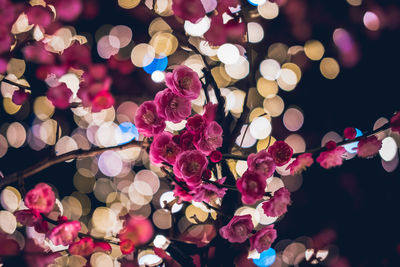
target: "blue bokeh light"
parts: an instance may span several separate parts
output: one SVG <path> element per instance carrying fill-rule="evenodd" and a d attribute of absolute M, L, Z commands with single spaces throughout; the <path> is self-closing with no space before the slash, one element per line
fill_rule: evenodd
<path fill-rule="evenodd" d="M 358 141 L 356 142 L 350 143 L 346 145 L 343 146 L 346 150 L 348 153 L 353 154 L 357 152 L 356 149 L 358 145 Z M 357 133 L 356 136 L 357 137 L 359 137 L 363 135 L 362 131 L 356 128 L 355 128 Z"/>
<path fill-rule="evenodd" d="M 264 4 L 266 1 L 264 1 L 256 0 L 258 1 L 254 0 L 248 0 L 248 1 L 251 5 L 256 6 Z"/>
<path fill-rule="evenodd" d="M 269 248 L 269 249 L 262 252 L 259 259 L 253 259 L 253 263 L 258 266 L 261 267 L 267 267 L 271 265 L 275 262 L 276 257 L 276 253 L 274 249 L 273 248 Z"/>
<path fill-rule="evenodd" d="M 134 139 L 138 140 L 139 138 L 139 133 L 135 125 L 130 122 L 123 122 L 118 126 L 121 132 L 121 138 L 119 144 L 119 145 L 128 143 Z"/>
<path fill-rule="evenodd" d="M 148 65 L 143 68 L 147 73 L 152 74 L 155 70 L 163 71 L 165 70 L 168 64 L 168 59 L 165 55 L 165 57 L 159 58 L 154 58 L 152 62 Z"/>

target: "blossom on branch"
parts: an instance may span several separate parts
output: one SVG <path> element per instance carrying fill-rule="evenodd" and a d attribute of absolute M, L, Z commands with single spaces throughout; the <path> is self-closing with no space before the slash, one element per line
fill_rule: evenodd
<path fill-rule="evenodd" d="M 314 161 L 314 160 L 311 153 L 305 153 L 300 155 L 294 160 L 294 161 L 287 166 L 286 170 L 290 170 L 290 174 L 293 175 L 301 172 L 312 165 Z"/>
<path fill-rule="evenodd" d="M 289 162 L 293 154 L 293 150 L 286 142 L 282 141 L 276 141 L 273 145 L 268 148 L 268 151 L 274 160 L 275 164 L 278 166 L 282 166 Z"/>
<path fill-rule="evenodd" d="M 244 204 L 253 204 L 264 196 L 267 183 L 266 182 L 266 177 L 258 173 L 253 171 L 247 170 L 242 176 L 242 177 L 238 179 L 236 185 L 238 189 L 242 195 L 241 199 Z"/>
<path fill-rule="evenodd" d="M 249 155 L 247 161 L 248 169 L 252 171 L 256 172 L 267 177 L 267 178 L 272 176 L 276 168 L 276 165 L 274 160 L 269 152 L 265 150 L 262 150 L 257 153 L 253 153 Z"/>
<path fill-rule="evenodd" d="M 277 237 L 277 233 L 275 229 L 274 230 L 274 225 L 268 225 L 263 228 L 257 232 L 257 233 L 250 237 L 250 250 L 257 250 L 258 254 L 270 248 L 272 243 L 274 242 Z"/>
<path fill-rule="evenodd" d="M 373 135 L 366 138 L 361 139 L 358 144 L 357 149 L 357 155 L 360 157 L 365 158 L 369 158 L 374 156 L 378 153 L 382 146 L 382 141 L 378 139 L 375 135 Z"/>
<path fill-rule="evenodd" d="M 178 123 L 185 119 L 190 115 L 191 111 L 191 104 L 190 100 L 177 95 L 172 90 L 167 88 L 157 93 L 154 99 L 155 105 L 156 103 L 158 115 L 166 120 L 176 123 Z"/>
<path fill-rule="evenodd" d="M 174 164 L 177 156 L 181 151 L 180 147 L 172 140 L 173 135 L 168 132 L 164 132 L 159 135 L 155 136 L 153 141 L 150 147 L 150 155 L 149 155 L 152 162 L 158 164 L 164 162 L 166 162 L 172 165 Z"/>
<path fill-rule="evenodd" d="M 398 111 L 390 120 L 391 131 L 396 132 L 400 134 L 400 111 Z"/>
<path fill-rule="evenodd" d="M 247 214 L 247 215 L 238 216 L 234 216 L 226 226 L 220 228 L 219 233 L 222 237 L 232 243 L 241 243 L 245 242 L 248 238 L 251 232 L 254 228 L 254 226 L 251 219 L 251 215 Z"/>
<path fill-rule="evenodd" d="M 104 242 L 94 242 L 92 238 L 88 237 L 84 237 L 79 240 L 79 241 L 75 242 L 69 246 L 68 251 L 73 255 L 79 255 L 85 257 L 89 256 L 95 252 L 99 251 L 104 252 L 106 252 L 111 251 L 111 247 L 108 243 Z"/>
<path fill-rule="evenodd" d="M 153 235 L 153 228 L 150 222 L 147 218 L 140 216 L 132 216 L 127 219 L 124 223 L 123 227 L 119 233 L 118 236 L 121 241 L 120 246 L 122 253 L 127 254 L 131 253 L 133 250 L 135 245 L 139 245 L 148 242 Z"/>
<path fill-rule="evenodd" d="M 58 225 L 55 227 L 49 232 L 48 232 L 46 236 L 52 241 L 54 245 L 62 245 L 66 246 L 72 244 L 74 241 L 78 236 L 79 231 L 81 230 L 81 226 L 79 222 L 77 221 L 69 221 L 71 222 L 66 222 Z"/>
<path fill-rule="evenodd" d="M 357 134 L 357 132 L 355 128 L 351 127 L 346 127 L 348 128 L 344 129 L 344 137 L 345 139 L 349 139 L 351 140 L 355 138 Z"/>
<path fill-rule="evenodd" d="M 200 91 L 202 86 L 197 73 L 190 68 L 186 66 L 182 65 L 174 69 L 172 73 L 167 73 L 165 79 L 167 87 L 171 89 L 176 95 L 192 100 L 196 99 L 200 95 Z M 189 0 L 184 2 L 190 2 Z"/>
<path fill-rule="evenodd" d="M 262 207 L 264 211 L 265 214 L 270 217 L 278 217 L 283 215 L 283 214 L 287 212 L 287 205 L 289 205 L 291 201 L 290 196 L 290 192 L 284 187 L 283 187 L 274 192 L 274 193 L 273 197 L 269 200 L 263 203 Z"/>
<path fill-rule="evenodd" d="M 207 169 L 208 161 L 206 155 L 200 151 L 196 150 L 192 150 L 190 151 L 186 151 L 180 154 L 177 158 L 175 164 L 173 168 L 174 174 L 178 177 L 184 180 L 188 186 L 193 188 L 197 186 L 201 183 L 203 172 Z"/>
<path fill-rule="evenodd" d="M 135 124 L 139 132 L 145 136 L 150 137 L 159 134 L 164 131 L 165 127 L 166 127 L 165 120 L 159 116 L 157 110 L 156 105 L 154 101 L 144 101 L 140 106 L 136 112 L 135 119 L 134 117 Z"/>
<path fill-rule="evenodd" d="M 172 3 L 172 9 L 175 15 L 176 16 L 184 20 L 188 20 L 193 23 L 195 23 L 199 20 L 205 16 L 205 12 L 204 7 L 201 1 L 202 0 L 173 0 Z"/>
<path fill-rule="evenodd" d="M 332 141 L 329 141 L 326 145 L 326 146 L 328 150 L 323 152 L 318 156 L 317 161 L 323 168 L 327 169 L 338 166 L 342 165 L 343 161 L 343 156 L 346 152 L 345 148 L 341 147 L 342 146 L 336 147 L 336 143 Z"/>
<path fill-rule="evenodd" d="M 51 187 L 48 185 L 44 183 L 39 183 L 32 189 L 27 193 L 24 200 L 25 200 L 25 205 L 29 208 L 36 211 L 37 212 L 46 214 L 52 211 L 55 203 L 55 195 Z"/>

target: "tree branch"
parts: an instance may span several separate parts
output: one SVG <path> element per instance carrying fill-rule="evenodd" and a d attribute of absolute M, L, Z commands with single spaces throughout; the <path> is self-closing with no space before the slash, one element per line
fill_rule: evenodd
<path fill-rule="evenodd" d="M 14 86 L 16 86 L 20 88 L 27 89 L 32 89 L 28 86 L 19 84 L 8 79 L 4 78 L 0 80 L 0 82 L 4 82 Z"/>
<path fill-rule="evenodd" d="M 106 151 L 121 151 L 126 149 L 135 147 L 148 148 L 150 144 L 146 141 L 138 141 L 134 140 L 130 142 L 125 144 L 110 147 L 106 147 L 102 148 L 97 147 L 86 151 L 81 149 L 72 151 L 58 156 L 54 156 L 46 158 L 35 164 L 23 170 L 13 173 L 9 175 L 5 176 L 5 178 L 0 180 L 0 188 L 15 182 L 19 180 L 25 179 L 37 173 L 54 165 L 68 160 L 88 157 L 95 156 L 102 153 Z"/>

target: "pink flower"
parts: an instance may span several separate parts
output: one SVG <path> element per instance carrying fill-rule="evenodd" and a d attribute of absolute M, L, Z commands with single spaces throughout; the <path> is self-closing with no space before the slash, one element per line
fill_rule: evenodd
<path fill-rule="evenodd" d="M 237 0 L 219 0 L 218 3 L 217 7 L 217 11 L 220 13 L 229 12 L 229 8 L 235 8 L 239 5 L 239 1 Z"/>
<path fill-rule="evenodd" d="M 374 156 L 378 153 L 382 146 L 382 141 L 377 139 L 378 138 L 374 135 L 361 139 L 358 144 L 357 151 L 358 156 L 364 158 L 369 158 Z"/>
<path fill-rule="evenodd" d="M 186 128 L 190 133 L 194 134 L 201 133 L 204 129 L 206 126 L 207 121 L 201 115 L 197 114 L 187 119 Z"/>
<path fill-rule="evenodd" d="M 57 0 L 53 2 L 53 4 L 57 11 L 57 18 L 59 18 L 62 20 L 67 21 L 71 21 L 75 20 L 79 16 L 82 11 L 82 4 L 81 0 L 71 0 L 67 1 L 63 0 Z"/>
<path fill-rule="evenodd" d="M 92 102 L 91 111 L 94 112 L 100 112 L 101 110 L 110 108 L 114 103 L 114 99 L 110 92 L 108 91 L 102 91 L 95 95 L 95 96 Z"/>
<path fill-rule="evenodd" d="M 181 150 L 179 146 L 172 140 L 173 135 L 168 132 L 164 132 L 159 135 L 155 136 L 153 141 L 150 147 L 150 157 L 153 163 L 160 164 L 158 163 L 166 162 L 172 165 L 174 164 L 177 156 L 180 152 Z"/>
<path fill-rule="evenodd" d="M 128 254 L 133 251 L 135 245 L 143 244 L 149 241 L 153 235 L 153 228 L 150 222 L 147 218 L 140 216 L 132 216 L 127 219 L 124 223 L 123 227 L 118 235 L 121 241 L 120 248 L 123 253 Z"/>
<path fill-rule="evenodd" d="M 154 101 L 157 107 L 157 111 L 160 117 L 165 118 L 163 119 L 177 123 L 185 119 L 190 115 L 191 111 L 191 102 L 187 99 L 179 96 L 172 92 L 172 90 L 168 88 L 164 90 L 157 93 L 155 97 Z"/>
<path fill-rule="evenodd" d="M 141 104 L 136 113 L 134 121 L 137 128 L 139 132 L 145 136 L 149 137 L 162 133 L 166 126 L 164 119 L 158 116 L 156 106 L 154 101 L 146 101 Z"/>
<path fill-rule="evenodd" d="M 194 135 L 188 131 L 182 131 L 179 136 L 174 136 L 178 142 L 180 147 L 183 151 L 190 150 L 194 150 L 196 149 L 193 143 Z"/>
<path fill-rule="evenodd" d="M 58 86 L 54 87 L 50 87 L 47 92 L 47 98 L 51 101 L 54 106 L 61 109 L 65 109 L 69 107 L 70 105 L 70 101 L 69 103 L 70 98 L 72 95 L 72 91 L 67 87 L 65 83 L 62 83 Z"/>
<path fill-rule="evenodd" d="M 184 20 L 188 20 L 193 23 L 196 23 L 197 21 L 205 16 L 205 11 L 203 5 L 200 0 L 173 0 L 172 3 L 172 9 L 175 15 L 180 18 Z"/>
<path fill-rule="evenodd" d="M 1 23 L 4 25 L 8 25 L 9 26 L 14 22 L 15 16 L 15 9 L 13 3 L 8 0 L 0 0 L 0 16 L 2 19 Z M 0 53 L 1 55 L 1 51 Z"/>
<path fill-rule="evenodd" d="M 29 209 L 27 210 L 20 210 L 15 212 L 14 214 L 16 218 L 17 222 L 18 222 L 23 225 L 28 226 L 34 226 L 42 220 L 42 218 L 39 212 L 35 210 Z"/>
<path fill-rule="evenodd" d="M 218 106 L 217 104 L 214 104 L 210 102 L 208 102 L 204 107 L 204 114 L 202 115 L 204 119 L 208 122 L 214 121 L 216 116 L 216 113 Z"/>
<path fill-rule="evenodd" d="M 270 217 L 278 217 L 282 215 L 287 212 L 287 205 L 289 205 L 291 201 L 290 196 L 290 192 L 284 187 L 283 187 L 274 192 L 274 193 L 273 197 L 269 200 L 263 203 L 262 207 L 264 211 L 265 214 Z"/>
<path fill-rule="evenodd" d="M 206 170 L 208 163 L 207 157 L 201 151 L 195 150 L 189 150 L 191 151 L 186 151 L 180 154 L 177 158 L 175 164 L 173 168 L 174 173 L 177 177 L 181 178 L 186 182 L 189 187 L 195 187 L 200 184 L 203 172 Z"/>
<path fill-rule="evenodd" d="M 268 225 L 263 228 L 257 232 L 257 233 L 250 237 L 250 250 L 252 250 L 256 249 L 258 253 L 260 253 L 270 248 L 272 243 L 274 242 L 277 237 L 277 235 L 276 231 L 273 227 L 275 226 L 273 225 Z"/>
<path fill-rule="evenodd" d="M 52 211 L 54 206 L 55 200 L 55 195 L 51 187 L 48 185 L 44 183 L 39 183 L 25 195 L 25 204 L 27 207 L 40 213 L 44 213 L 46 214 Z"/>
<path fill-rule="evenodd" d="M 270 153 L 265 150 L 262 150 L 257 153 L 253 153 L 249 155 L 247 161 L 249 171 L 250 170 L 258 173 L 268 178 L 272 176 L 276 168 L 276 165 L 274 160 L 270 154 Z"/>
<path fill-rule="evenodd" d="M 210 160 L 215 163 L 216 163 L 222 160 L 222 154 L 221 152 L 216 150 L 216 151 L 211 152 L 210 156 Z"/>
<path fill-rule="evenodd" d="M 85 237 L 70 245 L 68 249 L 71 255 L 79 255 L 85 257 L 89 256 L 93 253 L 99 251 L 105 252 L 110 251 L 111 251 L 111 247 L 108 243 L 104 242 L 93 242 L 92 238 L 88 237 Z"/>
<path fill-rule="evenodd" d="M 321 152 L 317 159 L 317 161 L 323 168 L 328 169 L 332 167 L 338 166 L 342 165 L 343 159 L 342 157 L 346 152 L 345 148 L 341 147 L 336 147 L 336 143 L 332 141 L 329 141 L 326 145 L 327 151 Z"/>
<path fill-rule="evenodd" d="M 52 14 L 50 10 L 45 8 L 45 7 L 38 5 L 34 6 L 32 6 L 28 8 L 26 14 L 28 18 L 29 24 L 40 25 L 38 26 L 47 27 L 52 21 Z"/>
<path fill-rule="evenodd" d="M 391 130 L 394 132 L 396 132 L 400 134 L 400 111 L 398 111 L 390 120 Z"/>
<path fill-rule="evenodd" d="M 56 226 L 48 233 L 47 232 L 47 237 L 52 241 L 54 245 L 62 245 L 66 246 L 72 244 L 74 241 L 78 236 L 79 231 L 81 230 L 81 226 L 79 222 L 77 221 L 69 221 L 71 222 L 66 222 Z"/>
<path fill-rule="evenodd" d="M 350 139 L 350 140 L 355 138 L 357 134 L 356 128 L 355 130 L 353 127 L 347 127 L 344 131 L 344 135 L 345 139 Z"/>
<path fill-rule="evenodd" d="M 12 96 L 12 101 L 17 105 L 22 105 L 28 98 L 30 94 L 24 90 L 22 89 L 21 89 L 14 91 L 14 92 Z"/>
<path fill-rule="evenodd" d="M 9 32 L 11 31 L 6 27 L 4 25 L 0 25 L 0 54 L 2 54 L 4 52 L 9 52 L 11 44 L 13 40 L 13 39 Z"/>
<path fill-rule="evenodd" d="M 193 194 L 193 200 L 199 202 L 205 201 L 206 202 L 210 202 L 212 199 L 217 198 L 223 198 L 227 190 L 227 188 L 223 188 L 211 183 L 205 183 L 201 185 L 200 185 L 190 192 Z M 223 178 L 218 180 L 215 183 L 222 185 L 226 179 L 226 177 Z"/>
<path fill-rule="evenodd" d="M 173 182 L 174 188 L 173 193 L 174 191 L 174 196 L 179 198 L 179 202 L 185 201 L 187 202 L 192 201 L 193 197 L 192 195 L 188 193 L 188 192 L 178 185 L 174 183 Z"/>
<path fill-rule="evenodd" d="M 286 142 L 282 141 L 276 141 L 273 145 L 269 147 L 268 151 L 274 160 L 277 166 L 282 166 L 289 162 L 293 154 L 293 150 Z"/>
<path fill-rule="evenodd" d="M 217 122 L 213 121 L 206 126 L 206 127 L 200 135 L 196 136 L 195 137 L 194 143 L 195 147 L 204 153 L 208 155 L 213 151 L 217 149 L 222 146 L 223 140 L 222 136 L 223 132 L 222 128 L 221 127 Z"/>
<path fill-rule="evenodd" d="M 251 215 L 243 215 L 241 216 L 234 216 L 228 224 L 220 229 L 219 232 L 222 237 L 232 243 L 242 243 L 246 241 L 254 227 L 254 226 L 251 219 Z"/>
<path fill-rule="evenodd" d="M 293 175 L 301 172 L 312 165 L 314 161 L 311 153 L 306 153 L 299 155 L 292 163 L 287 166 L 286 170 L 290 170 L 290 174 Z"/>
<path fill-rule="evenodd" d="M 238 179 L 236 185 L 238 189 L 242 195 L 242 202 L 245 204 L 253 204 L 264 196 L 265 192 L 266 184 L 266 177 L 258 173 L 253 171 L 247 170 L 242 176 L 242 177 Z"/>
<path fill-rule="evenodd" d="M 211 45 L 218 46 L 228 42 L 239 42 L 243 39 L 246 32 L 246 27 L 244 23 L 234 19 L 229 20 L 228 22 L 224 24 L 221 13 L 220 14 L 213 16 L 211 20 L 211 24 L 210 28 L 204 35 L 204 37 Z"/>
<path fill-rule="evenodd" d="M 197 73 L 187 66 L 182 65 L 174 69 L 172 73 L 168 73 L 165 78 L 166 84 L 176 95 L 186 98 L 190 100 L 196 99 L 199 95 L 202 86 Z M 189 0 L 184 2 L 190 2 Z"/>

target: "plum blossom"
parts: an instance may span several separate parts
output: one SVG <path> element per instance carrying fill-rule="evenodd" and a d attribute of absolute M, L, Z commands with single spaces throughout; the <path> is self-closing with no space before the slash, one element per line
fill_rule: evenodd
<path fill-rule="evenodd" d="M 157 93 L 154 100 L 156 104 L 158 113 L 160 117 L 164 118 L 164 119 L 172 122 L 177 123 L 185 119 L 190 115 L 191 111 L 191 102 L 187 99 L 177 95 L 172 90 L 168 88 L 164 90 Z"/>
<path fill-rule="evenodd" d="M 283 187 L 274 192 L 274 193 L 273 197 L 269 200 L 263 203 L 262 207 L 264 211 L 265 214 L 270 217 L 278 217 L 282 215 L 287 212 L 287 205 L 289 205 L 291 201 L 290 196 L 290 192 L 284 187 Z"/>
<path fill-rule="evenodd" d="M 193 194 L 193 200 L 199 202 L 203 201 L 208 202 L 215 198 L 223 198 L 227 190 L 227 188 L 222 188 L 217 185 L 217 184 L 222 185 L 226 179 L 226 177 L 219 179 L 214 183 L 216 184 L 208 183 L 204 183 L 200 185 L 190 192 L 191 193 Z"/>
<path fill-rule="evenodd" d="M 194 187 L 198 186 L 201 182 L 202 174 L 206 170 L 208 163 L 207 156 L 200 151 L 196 150 L 192 150 L 190 151 L 186 151 L 180 154 L 177 158 L 175 164 L 173 168 L 174 174 L 178 177 L 184 180 L 189 187 Z"/>
<path fill-rule="evenodd" d="M 210 156 L 210 160 L 215 163 L 216 163 L 222 160 L 222 154 L 221 152 L 216 150 L 216 151 L 211 152 Z"/>
<path fill-rule="evenodd" d="M 41 26 L 45 28 L 49 26 L 52 22 L 53 16 L 52 12 L 48 9 L 40 5 L 34 5 L 36 6 L 32 6 L 27 9 L 26 14 L 27 15 L 29 24 L 37 25 Z"/>
<path fill-rule="evenodd" d="M 168 73 L 165 78 L 166 83 L 167 87 L 171 89 L 176 95 L 192 100 L 196 99 L 200 95 L 200 91 L 202 86 L 197 73 L 190 68 L 186 66 L 182 65 L 174 69 L 172 73 Z M 184 2 L 190 2 L 189 0 Z"/>
<path fill-rule="evenodd" d="M 195 115 L 187 119 L 186 128 L 189 132 L 193 134 L 197 134 L 202 132 L 206 126 L 207 121 L 204 118 L 204 117 L 198 114 Z"/>
<path fill-rule="evenodd" d="M 374 135 L 361 139 L 358 144 L 357 149 L 357 153 L 359 157 L 365 158 L 369 158 L 374 156 L 378 153 L 382 146 L 382 141 L 377 139 L 378 138 Z"/>
<path fill-rule="evenodd" d="M 268 178 L 269 177 L 273 174 L 276 168 L 276 166 L 275 162 L 270 153 L 265 150 L 262 150 L 257 153 L 253 153 L 249 155 L 247 161 L 248 169 L 252 171 L 256 172 Z"/>
<path fill-rule="evenodd" d="M 394 132 L 396 132 L 400 134 L 400 111 L 398 111 L 390 120 L 391 130 Z"/>
<path fill-rule="evenodd" d="M 168 132 L 164 132 L 159 135 L 155 136 L 155 137 L 150 147 L 150 159 L 151 159 L 153 163 L 160 164 L 158 163 L 166 162 L 172 165 L 174 164 L 177 156 L 180 152 L 181 150 L 179 146 L 172 140 L 173 135 Z"/>
<path fill-rule="evenodd" d="M 190 150 L 194 150 L 196 149 L 193 143 L 194 135 L 188 131 L 182 131 L 179 136 L 177 135 L 174 136 L 173 140 L 176 141 L 177 145 L 178 143 L 180 147 L 183 151 Z"/>
<path fill-rule="evenodd" d="M 68 249 L 71 255 L 79 255 L 85 257 L 89 256 L 93 253 L 99 251 L 105 252 L 110 251 L 111 251 L 111 247 L 108 243 L 104 242 L 94 242 L 92 238 L 88 237 L 85 237 L 70 245 Z"/>
<path fill-rule="evenodd" d="M 246 31 L 246 27 L 244 23 L 240 22 L 236 19 L 232 19 L 228 21 L 225 25 L 223 20 L 222 15 L 219 14 L 212 17 L 210 29 L 204 34 L 204 37 L 211 45 L 218 46 L 228 42 L 240 42 L 242 39 Z"/>
<path fill-rule="evenodd" d="M 35 210 L 29 209 L 27 210 L 19 210 L 14 213 L 15 216 L 17 221 L 18 222 L 23 225 L 28 226 L 34 226 L 39 223 L 41 222 L 42 218 L 39 212 Z"/>
<path fill-rule="evenodd" d="M 290 170 L 290 174 L 293 175 L 301 172 L 312 165 L 314 161 L 311 153 L 306 153 L 299 155 L 294 161 L 287 166 L 286 170 Z"/>
<path fill-rule="evenodd" d="M 12 101 L 17 105 L 22 105 L 28 98 L 30 94 L 23 89 L 15 90 L 12 96 Z"/>
<path fill-rule="evenodd" d="M 153 228 L 150 222 L 147 218 L 140 216 L 130 216 L 124 223 L 123 227 L 118 235 L 121 241 L 120 246 L 121 250 L 124 254 L 128 254 L 133 251 L 135 245 L 139 245 L 148 242 L 153 235 Z"/>
<path fill-rule="evenodd" d="M 220 227 L 219 233 L 222 237 L 232 243 L 242 243 L 246 241 L 254 227 L 254 226 L 251 219 L 251 215 L 247 214 L 247 215 L 238 216 L 234 216 L 230 221 L 228 224 L 221 228 Z"/>
<path fill-rule="evenodd" d="M 174 191 L 173 189 L 174 195 L 174 196 L 179 198 L 179 201 L 177 202 L 182 203 L 180 202 L 185 201 L 187 202 L 192 201 L 193 197 L 191 194 L 190 194 L 180 186 L 175 183 L 171 183 L 174 185 Z"/>
<path fill-rule="evenodd" d="M 66 246 L 72 244 L 77 237 L 80 230 L 81 230 L 81 226 L 79 222 L 77 221 L 69 221 L 71 222 L 66 222 L 58 225 L 51 230 L 51 231 L 47 233 L 47 237 L 52 241 L 54 245 L 62 245 Z"/>
<path fill-rule="evenodd" d="M 54 206 L 55 200 L 55 195 L 51 187 L 48 185 L 44 183 L 39 183 L 32 189 L 27 193 L 24 200 L 26 206 L 31 209 L 36 211 L 37 212 L 46 214 L 52 211 Z"/>
<path fill-rule="evenodd" d="M 269 147 L 268 151 L 274 160 L 277 166 L 282 166 L 289 162 L 293 154 L 293 150 L 286 142 L 282 141 L 276 141 L 273 145 Z"/>
<path fill-rule="evenodd" d="M 69 107 L 70 106 L 70 102 L 69 101 L 73 93 L 72 92 L 66 85 L 65 83 L 61 83 L 60 85 L 54 87 L 50 87 L 47 92 L 47 98 L 51 101 L 54 106 L 61 109 L 65 109 Z"/>
<path fill-rule="evenodd" d="M 197 21 L 205 16 L 205 10 L 201 1 L 202 0 L 173 0 L 172 3 L 172 9 L 175 15 L 176 16 L 184 20 L 188 20 L 193 23 L 196 23 Z"/>
<path fill-rule="evenodd" d="M 4 52 L 8 52 L 10 49 L 11 43 L 12 45 L 13 37 L 9 34 L 10 30 L 6 27 L 4 25 L 0 25 L 0 54 L 2 54 Z"/>
<path fill-rule="evenodd" d="M 101 91 L 95 95 L 92 101 L 91 107 L 91 111 L 94 112 L 99 112 L 104 109 L 107 109 L 114 105 L 114 99 L 112 95 L 109 91 Z"/>
<path fill-rule="evenodd" d="M 357 134 L 357 132 L 355 128 L 351 127 L 346 127 L 348 128 L 344 129 L 344 135 L 345 139 L 349 139 L 351 140 L 355 138 Z"/>
<path fill-rule="evenodd" d="M 258 253 L 260 253 L 270 248 L 272 243 L 274 242 L 277 237 L 277 234 L 275 228 L 274 230 L 274 225 L 268 225 L 263 228 L 257 232 L 257 233 L 250 237 L 250 250 L 252 250 L 256 249 Z"/>
<path fill-rule="evenodd" d="M 166 126 L 164 118 L 159 117 L 157 112 L 156 105 L 154 101 L 146 101 L 141 104 L 136 113 L 134 121 L 137 128 L 139 132 L 145 136 L 150 137 L 159 134 L 164 130 Z"/>
<path fill-rule="evenodd" d="M 328 169 L 332 167 L 334 167 L 342 165 L 343 161 L 343 157 L 342 157 L 345 153 L 346 152 L 345 148 L 341 147 L 342 146 L 336 147 L 336 143 L 333 141 L 329 141 L 326 145 L 327 151 L 321 152 L 321 153 L 316 160 L 323 168 Z"/>
<path fill-rule="evenodd" d="M 204 119 L 208 122 L 214 121 L 216 116 L 216 113 L 218 106 L 217 104 L 214 104 L 210 102 L 208 102 L 204 107 L 204 111 L 203 115 L 202 115 Z"/>
<path fill-rule="evenodd" d="M 221 127 L 217 122 L 213 121 L 206 126 L 206 127 L 200 135 L 196 135 L 195 138 L 194 143 L 195 147 L 204 153 L 208 155 L 213 151 L 222 146 L 223 140 L 222 136 L 223 132 L 222 128 Z"/>
<path fill-rule="evenodd" d="M 242 176 L 242 177 L 238 179 L 236 185 L 238 189 L 242 195 L 241 199 L 244 204 L 253 204 L 264 196 L 265 192 L 266 185 L 266 177 L 258 173 L 253 171 L 247 170 Z"/>

